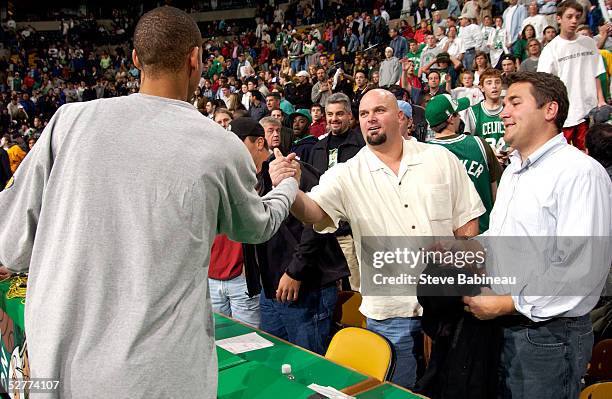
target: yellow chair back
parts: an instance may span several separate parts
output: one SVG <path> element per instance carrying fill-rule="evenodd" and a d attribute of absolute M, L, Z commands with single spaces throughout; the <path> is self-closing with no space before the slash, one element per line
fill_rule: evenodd
<path fill-rule="evenodd" d="M 388 340 L 382 336 L 374 332 L 362 328 L 348 327 L 337 332 L 332 339 L 325 356 L 328 359 L 340 364 L 354 369 L 382 381 L 389 378 L 393 371 L 395 364 L 395 358 L 392 347 Z"/>
<path fill-rule="evenodd" d="M 580 399 L 607 399 L 612 398 L 612 382 L 605 382 L 603 383 L 598 383 L 587 387 L 582 391 L 580 395 Z"/>

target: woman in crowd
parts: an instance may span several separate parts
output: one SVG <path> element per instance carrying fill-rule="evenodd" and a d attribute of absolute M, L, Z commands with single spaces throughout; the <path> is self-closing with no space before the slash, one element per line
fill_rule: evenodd
<path fill-rule="evenodd" d="M 533 26 L 528 23 L 523 29 L 521 33 L 520 38 L 515 44 L 513 48 L 513 53 L 517 59 L 522 62 L 524 60 L 529 57 L 527 50 L 527 43 L 532 39 L 536 38 L 535 30 Z"/>
<path fill-rule="evenodd" d="M 474 85 L 478 86 L 480 76 L 486 69 L 491 68 L 489 61 L 485 52 L 480 51 L 476 53 L 472 69 L 474 72 Z"/>
<path fill-rule="evenodd" d="M 285 57 L 285 58 L 282 59 L 281 64 L 280 70 L 280 74 L 284 74 L 289 76 L 293 76 L 294 73 L 290 65 L 289 59 Z"/>

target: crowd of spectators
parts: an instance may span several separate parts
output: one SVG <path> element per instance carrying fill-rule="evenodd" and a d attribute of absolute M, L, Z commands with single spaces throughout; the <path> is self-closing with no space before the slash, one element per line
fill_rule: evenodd
<path fill-rule="evenodd" d="M 455 98 L 469 95 L 473 105 L 483 100 L 478 88 L 480 75 L 489 67 L 500 69 L 503 77 L 516 70 L 535 71 L 543 48 L 558 34 L 555 1 L 521 2 L 510 0 L 509 4 L 496 1 L 403 1 L 348 2 L 334 1 L 293 1 L 286 5 L 256 4 L 256 21 L 217 21 L 201 24 L 204 42 L 204 69 L 199 89 L 194 94 L 193 103 L 202 113 L 211 117 L 218 108 L 241 111 L 258 119 L 268 116 L 277 101 L 285 116 L 297 109 L 310 110 L 312 105 L 324 106 L 326 99 L 335 92 L 345 93 L 351 100 L 356 114 L 360 98 L 372 87 L 391 87 L 399 98 L 407 100 L 417 107 L 424 107 L 433 95 L 449 93 Z M 1 130 L 15 143 L 28 152 L 27 139 L 36 140 L 54 113 L 62 104 L 131 94 L 139 90 L 139 72 L 131 60 L 131 37 L 137 16 L 114 10 L 111 25 L 104 25 L 89 17 L 63 19 L 57 31 L 38 32 L 30 27 L 17 29 L 14 19 L 4 22 L 1 33 L 0 66 Z M 596 3 L 586 5 L 577 33 L 593 37 L 606 64 L 606 72 L 600 77 L 604 98 L 609 99 L 610 54 L 612 39 Z M 423 140 L 427 122 L 417 115 L 414 126 L 416 137 Z M 317 135 L 325 133 L 324 118 L 312 121 Z M 402 18 L 392 20 L 387 9 L 400 10 Z M 266 100 L 271 92 L 276 102 Z"/>

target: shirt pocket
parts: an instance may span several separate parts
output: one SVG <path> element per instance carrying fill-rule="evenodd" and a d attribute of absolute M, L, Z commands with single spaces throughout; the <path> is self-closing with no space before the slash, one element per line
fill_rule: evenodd
<path fill-rule="evenodd" d="M 443 184 L 425 184 L 425 205 L 429 219 L 432 221 L 441 221 L 450 220 L 452 217 L 452 204 L 450 190 L 450 186 L 447 182 Z"/>

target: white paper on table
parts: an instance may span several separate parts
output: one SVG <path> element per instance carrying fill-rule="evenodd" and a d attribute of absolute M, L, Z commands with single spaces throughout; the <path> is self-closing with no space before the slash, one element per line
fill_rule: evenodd
<path fill-rule="evenodd" d="M 255 332 L 246 334 L 237 336 L 216 341 L 216 345 L 224 349 L 233 354 L 238 354 L 265 348 L 275 345 L 266 339 L 260 336 Z"/>
<path fill-rule="evenodd" d="M 307 386 L 307 387 L 328 398 L 333 399 L 355 399 L 355 397 L 346 394 L 330 386 L 325 387 L 314 383 Z"/>

